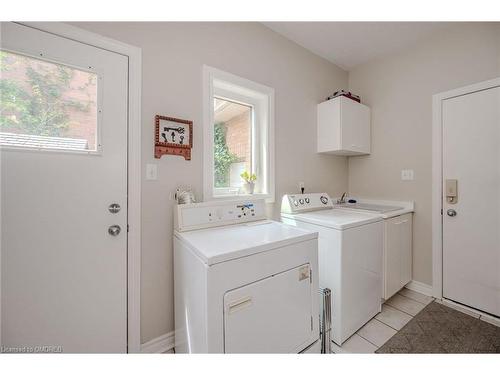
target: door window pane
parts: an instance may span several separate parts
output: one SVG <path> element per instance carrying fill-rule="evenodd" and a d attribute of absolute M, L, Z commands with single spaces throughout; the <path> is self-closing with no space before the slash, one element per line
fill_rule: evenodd
<path fill-rule="evenodd" d="M 251 174 L 252 147 L 251 143 L 252 127 L 252 107 L 247 105 L 242 104 L 219 98 L 214 98 L 214 178 L 215 188 L 240 188 L 243 184 L 240 174 L 246 170 Z"/>
<path fill-rule="evenodd" d="M 5 51 L 0 51 L 0 145 L 9 146 L 49 149 L 59 149 L 89 151 L 97 151 L 97 75 L 92 73 L 71 67 Z"/>

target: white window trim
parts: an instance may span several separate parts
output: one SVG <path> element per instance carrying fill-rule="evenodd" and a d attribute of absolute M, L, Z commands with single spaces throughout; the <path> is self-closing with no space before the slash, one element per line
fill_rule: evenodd
<path fill-rule="evenodd" d="M 274 168 L 275 156 L 274 129 L 274 89 L 204 64 L 203 69 L 203 176 L 203 193 L 204 201 L 213 200 L 233 200 L 240 197 L 248 199 L 265 199 L 267 203 L 273 203 L 275 199 L 275 172 Z M 267 111 L 255 111 L 264 117 L 253 119 L 258 124 L 254 127 L 261 132 L 267 132 L 267 134 L 260 134 L 259 138 L 265 141 L 258 144 L 259 152 L 252 153 L 252 165 L 262 165 L 258 159 L 262 156 L 268 158 L 264 162 L 266 169 L 264 176 L 264 181 L 257 181 L 266 185 L 269 191 L 265 194 L 257 193 L 251 195 L 241 194 L 216 195 L 213 183 L 214 179 L 213 166 L 213 104 L 214 96 L 224 97 L 254 106 L 255 108 L 267 107 Z"/>

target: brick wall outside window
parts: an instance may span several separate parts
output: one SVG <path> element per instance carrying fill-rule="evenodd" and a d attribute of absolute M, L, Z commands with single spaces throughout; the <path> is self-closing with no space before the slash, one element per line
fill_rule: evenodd
<path fill-rule="evenodd" d="M 68 116 L 68 126 L 62 132 L 61 137 L 84 139 L 88 141 L 90 148 L 94 148 L 96 140 L 97 116 L 97 76 L 91 73 L 73 69 L 72 71 L 73 75 L 70 81 L 68 89 L 62 93 L 61 98 L 78 102 L 85 106 L 85 111 L 77 108 L 67 107 L 66 112 Z M 17 55 L 9 55 L 1 72 L 1 80 L 9 80 L 15 83 L 29 94 L 32 94 L 32 89 L 28 82 L 28 77 L 26 73 L 27 68 L 30 67 L 35 70 L 41 70 L 46 71 L 55 68 L 55 64 L 25 57 L 16 58 Z M 4 126 L 1 131 L 19 134 L 23 133 L 18 127 L 8 127 Z M 15 113 L 2 113 L 2 116 L 10 116 L 15 115 Z M 89 86 L 88 82 L 90 77 L 92 82 Z"/>

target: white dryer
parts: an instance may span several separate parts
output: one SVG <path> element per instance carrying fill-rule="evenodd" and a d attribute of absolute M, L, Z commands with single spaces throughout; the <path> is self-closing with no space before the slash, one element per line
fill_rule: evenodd
<path fill-rule="evenodd" d="M 319 352 L 318 244 L 317 233 L 266 219 L 264 200 L 249 202 L 212 202 L 178 205 L 175 210 L 174 256 L 175 310 L 175 348 L 177 353 L 296 353 L 308 350 Z"/>
<path fill-rule="evenodd" d="M 282 200 L 281 217 L 283 222 L 301 228 L 319 232 L 319 264 L 320 270 L 319 279 L 320 287 L 332 289 L 332 340 L 339 346 L 374 316 L 381 311 L 382 289 L 383 231 L 383 220 L 380 214 L 373 214 L 335 208 L 327 193 L 309 194 L 285 195 Z"/>

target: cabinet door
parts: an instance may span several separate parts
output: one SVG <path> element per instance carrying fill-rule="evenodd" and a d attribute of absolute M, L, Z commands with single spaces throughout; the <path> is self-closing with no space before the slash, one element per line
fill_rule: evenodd
<path fill-rule="evenodd" d="M 342 149 L 356 153 L 370 153 L 370 111 L 368 107 L 347 98 L 341 98 L 341 117 Z"/>
<path fill-rule="evenodd" d="M 401 263 L 401 274 L 400 287 L 402 288 L 411 281 L 412 277 L 412 214 L 407 214 L 401 216 L 398 223 L 400 232 L 400 241 Z"/>
<path fill-rule="evenodd" d="M 400 216 L 385 220 L 385 226 L 384 269 L 384 298 L 387 300 L 401 288 L 401 258 L 400 245 L 401 241 L 400 236 Z"/>
<path fill-rule="evenodd" d="M 406 214 L 385 220 L 385 236 L 384 259 L 384 298 L 388 299 L 411 281 L 412 275 L 412 214 Z"/>
<path fill-rule="evenodd" d="M 341 132 L 340 127 L 341 117 L 340 101 L 333 99 L 318 105 L 317 110 L 317 151 L 321 153 L 325 152 L 329 153 L 339 151 L 341 148 Z"/>

